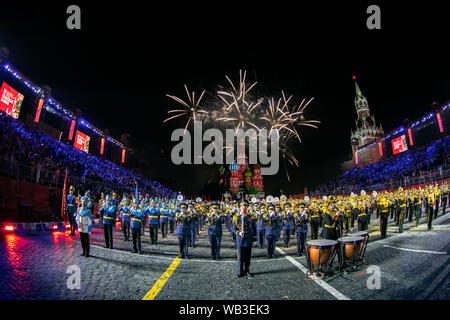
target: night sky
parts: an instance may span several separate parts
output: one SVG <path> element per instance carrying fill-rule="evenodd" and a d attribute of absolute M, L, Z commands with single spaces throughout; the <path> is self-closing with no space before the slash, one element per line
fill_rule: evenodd
<path fill-rule="evenodd" d="M 170 150 L 176 144 L 170 141 L 171 130 L 182 126 L 183 122 L 162 123 L 173 104 L 166 94 L 184 96 L 184 84 L 196 92 L 215 92 L 218 84 L 225 84 L 225 74 L 236 80 L 240 69 L 247 69 L 249 81 L 258 81 L 261 90 L 268 95 L 278 95 L 281 89 L 294 96 L 295 101 L 315 96 L 314 102 L 308 107 L 307 118 L 322 120 L 320 128 L 304 130 L 303 143 L 296 146 L 295 152 L 301 168 L 289 168 L 292 181 L 288 183 L 282 169 L 277 176 L 265 177 L 265 189 L 269 194 L 282 189 L 288 193 L 303 192 L 304 186 L 312 187 L 333 177 L 338 171 L 338 164 L 350 158 L 350 130 L 354 127 L 356 114 L 353 102 L 355 94 L 353 75 L 357 76 L 358 83 L 376 120 L 387 132 L 401 125 L 404 118 L 414 119 L 430 111 L 432 102 L 447 103 L 450 98 L 450 65 L 447 46 L 449 29 L 445 19 L 445 10 L 438 7 L 417 8 L 407 5 L 396 8 L 381 4 L 383 29 L 372 31 L 365 27 L 367 3 L 355 5 L 337 3 L 331 6 L 320 2 L 314 7 L 286 5 L 278 1 L 276 7 L 255 3 L 244 7 L 238 2 L 224 2 L 213 6 L 211 2 L 181 5 L 169 1 L 162 7 L 146 7 L 129 1 L 117 4 L 105 2 L 94 7 L 86 2 L 63 2 L 55 7 L 36 2 L 31 6 L 2 7 L 0 14 L 0 45 L 10 48 L 10 63 L 39 85 L 49 85 L 52 89 L 52 96 L 71 109 L 78 108 L 83 111 L 83 117 L 101 129 L 108 128 L 113 138 L 120 139 L 121 133 L 130 133 L 131 148 L 141 151 L 150 164 L 152 178 L 170 178 L 176 181 L 178 189 L 186 193 L 203 192 L 206 182 L 216 182 L 218 166 L 175 166 L 170 163 Z M 82 12 L 82 30 L 66 29 L 66 9 L 69 4 L 79 4 Z"/>

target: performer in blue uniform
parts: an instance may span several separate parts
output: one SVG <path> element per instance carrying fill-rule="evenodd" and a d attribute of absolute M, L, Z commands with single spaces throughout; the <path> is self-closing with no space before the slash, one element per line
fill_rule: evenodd
<path fill-rule="evenodd" d="M 216 203 L 214 203 L 211 208 L 211 213 L 207 217 L 206 222 L 208 226 L 208 232 L 211 249 L 211 255 L 213 260 L 220 259 L 220 249 L 222 234 L 222 225 L 224 218 L 219 212 L 219 205 Z"/>
<path fill-rule="evenodd" d="M 83 252 L 81 256 L 89 257 L 90 247 L 90 239 L 89 239 L 92 227 L 92 215 L 91 211 L 87 207 L 88 201 L 87 197 L 82 197 L 80 202 L 80 206 L 77 211 L 76 216 L 76 220 L 80 236 L 81 245 L 82 245 Z"/>
<path fill-rule="evenodd" d="M 190 221 L 191 217 L 187 211 L 187 205 L 184 203 L 180 203 L 180 212 L 178 212 L 175 219 L 176 223 L 176 233 L 178 236 L 180 251 L 180 258 L 189 258 L 188 253 L 188 239 L 191 233 L 190 230 Z"/>
<path fill-rule="evenodd" d="M 263 217 L 263 222 L 265 226 L 265 235 L 267 242 L 267 257 L 270 258 L 274 258 L 275 254 L 274 253 L 274 249 L 276 245 L 276 240 L 277 230 L 276 226 L 280 218 L 276 216 L 275 211 L 275 206 L 271 204 L 270 203 L 267 207 L 267 216 Z"/>
<path fill-rule="evenodd" d="M 152 246 L 153 245 L 157 245 L 158 237 L 158 229 L 160 213 L 160 210 L 153 202 L 147 210 L 148 212 L 148 222 L 151 241 Z"/>
<path fill-rule="evenodd" d="M 292 227 L 292 215 L 289 202 L 284 205 L 284 211 L 281 216 L 282 227 L 283 229 L 283 234 L 284 246 L 287 247 L 289 246 L 290 238 Z"/>
<path fill-rule="evenodd" d="M 238 265 L 239 269 L 238 273 L 238 277 L 242 277 L 246 275 L 250 278 L 253 277 L 249 270 L 251 259 L 251 254 L 253 239 L 253 233 L 255 221 L 247 211 L 248 205 L 248 201 L 242 200 L 240 203 L 240 212 L 234 216 L 233 232 L 236 234 L 236 245 L 238 252 Z"/>
<path fill-rule="evenodd" d="M 117 207 L 113 201 L 113 200 L 108 194 L 106 197 L 105 204 L 100 210 L 100 214 L 102 218 L 103 227 L 104 229 L 105 247 L 112 249 L 113 247 L 113 228 L 115 225 L 115 221 L 116 217 Z"/>
<path fill-rule="evenodd" d="M 77 209 L 76 198 L 74 194 L 75 190 L 74 186 L 70 186 L 69 190 L 69 194 L 67 196 L 67 210 L 68 220 L 70 224 L 70 231 L 71 236 L 75 236 L 75 225 L 76 227 L 75 217 Z"/>
<path fill-rule="evenodd" d="M 145 214 L 146 210 L 144 206 L 144 203 L 140 204 L 138 199 L 133 199 L 133 207 L 131 213 L 131 222 L 130 224 L 132 233 L 133 247 L 133 253 L 137 253 L 139 249 L 139 254 L 142 254 L 141 245 L 141 232 L 142 224 L 145 219 Z"/>
<path fill-rule="evenodd" d="M 118 212 L 119 210 L 119 216 L 121 220 L 121 226 L 125 241 L 129 241 L 130 235 L 130 210 L 131 210 L 129 198 L 127 197 L 122 198 L 123 204 L 119 207 Z"/>
<path fill-rule="evenodd" d="M 266 206 L 263 202 L 259 207 L 259 211 L 257 213 L 257 239 L 259 248 L 264 248 L 265 236 L 265 227 L 263 219 L 263 217 L 267 215 L 265 210 Z"/>
<path fill-rule="evenodd" d="M 302 256 L 304 251 L 305 251 L 305 243 L 307 234 L 308 226 L 307 228 L 309 216 L 308 215 L 308 211 L 307 211 L 304 203 L 300 203 L 299 206 L 299 211 L 294 213 L 294 216 L 293 216 L 296 234 L 297 236 L 297 254 L 298 256 Z"/>
<path fill-rule="evenodd" d="M 194 208 L 193 204 L 189 202 L 188 207 L 188 211 L 191 217 L 190 223 L 190 227 L 191 235 L 189 239 L 189 246 L 194 247 L 195 247 L 195 243 L 197 236 L 198 224 L 199 222 L 198 221 L 199 219 L 198 214 Z"/>
<path fill-rule="evenodd" d="M 168 228 L 169 219 L 170 211 L 168 208 L 166 203 L 163 203 L 162 208 L 160 214 L 160 219 L 162 238 L 167 238 Z"/>

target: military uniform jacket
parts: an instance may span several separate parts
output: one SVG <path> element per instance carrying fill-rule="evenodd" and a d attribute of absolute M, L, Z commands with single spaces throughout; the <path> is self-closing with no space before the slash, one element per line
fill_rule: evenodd
<path fill-rule="evenodd" d="M 145 217 L 146 209 L 142 208 L 137 208 L 132 212 L 130 217 L 131 217 L 130 227 L 134 229 L 138 229 L 142 228 L 142 224 L 145 219 Z"/>
<path fill-rule="evenodd" d="M 253 242 L 253 231 L 256 223 L 254 219 L 252 219 L 250 215 L 246 214 L 244 217 L 244 226 L 241 225 L 241 215 L 237 215 L 235 219 L 234 218 L 233 231 L 236 235 L 236 246 L 239 247 L 251 247 Z M 239 233 L 244 230 L 244 235 L 242 238 Z"/>
<path fill-rule="evenodd" d="M 277 231 L 277 223 L 279 219 L 279 217 L 275 216 L 270 216 L 268 213 L 264 218 L 263 216 L 263 220 L 265 227 L 265 235 L 268 236 L 275 236 Z"/>
<path fill-rule="evenodd" d="M 114 224 L 116 216 L 117 208 L 115 205 L 110 205 L 105 207 L 100 210 L 100 214 L 103 216 L 103 221 L 102 219 L 103 224 L 108 224 L 106 225 Z"/>
<path fill-rule="evenodd" d="M 222 235 L 222 224 L 224 220 L 224 217 L 219 214 L 218 215 L 217 217 L 208 216 L 206 219 L 207 224 L 209 225 L 208 229 L 208 233 L 211 234 L 218 235 Z"/>
<path fill-rule="evenodd" d="M 307 233 L 308 229 L 307 225 L 308 221 L 308 216 L 306 212 L 306 210 L 303 215 L 298 213 L 295 214 L 293 218 L 294 220 L 295 229 L 296 233 Z"/>
<path fill-rule="evenodd" d="M 288 211 L 283 214 L 281 220 L 282 218 L 282 223 L 283 229 L 292 229 L 293 225 L 292 221 L 292 215 L 290 211 Z"/>
<path fill-rule="evenodd" d="M 189 214 L 187 213 L 186 212 L 184 217 L 180 217 L 180 215 L 177 216 L 175 221 L 176 221 L 177 226 L 176 227 L 176 234 L 179 235 L 190 235 L 190 222 L 191 218 Z"/>
<path fill-rule="evenodd" d="M 160 216 L 160 222 L 168 223 L 169 219 L 170 211 L 169 209 L 162 209 L 160 213 L 161 213 Z"/>
<path fill-rule="evenodd" d="M 147 217 L 148 224 L 154 225 L 158 225 L 159 224 L 160 210 L 157 208 L 149 208 L 148 210 L 147 208 L 148 215 L 148 219 Z"/>
<path fill-rule="evenodd" d="M 67 198 L 67 210 L 69 217 L 69 219 L 74 217 L 74 215 L 76 212 L 76 197 L 73 195 L 68 195 Z"/>
<path fill-rule="evenodd" d="M 267 216 L 267 213 L 263 212 L 259 212 L 257 215 L 257 231 L 261 231 L 265 229 L 265 226 L 263 218 L 265 216 Z"/>
<path fill-rule="evenodd" d="M 321 235 L 323 237 L 326 239 L 334 239 L 337 237 L 336 230 L 335 222 L 331 216 L 328 212 L 325 212 L 324 217 L 323 223 L 323 227 Z"/>
<path fill-rule="evenodd" d="M 122 206 L 118 208 L 119 214 L 120 219 L 121 217 L 122 223 L 131 221 L 130 220 L 130 211 L 131 207 L 129 206 Z"/>

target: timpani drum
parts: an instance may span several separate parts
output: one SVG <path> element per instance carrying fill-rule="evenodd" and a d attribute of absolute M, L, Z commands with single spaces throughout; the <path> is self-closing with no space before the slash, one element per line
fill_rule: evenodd
<path fill-rule="evenodd" d="M 340 251 L 340 264 L 341 270 L 344 269 L 350 270 L 356 268 L 355 262 L 357 261 L 359 248 L 364 243 L 364 238 L 360 236 L 349 236 L 338 239 Z"/>
<path fill-rule="evenodd" d="M 358 249 L 358 257 L 361 262 L 363 261 L 365 253 L 369 238 L 369 233 L 365 231 L 362 231 L 354 233 L 348 235 L 351 236 L 359 236 L 364 238 L 364 242 L 360 244 L 359 248 Z"/>
<path fill-rule="evenodd" d="M 306 252 L 309 269 L 310 273 L 314 273 L 313 266 L 316 264 L 318 273 L 324 265 L 328 270 L 330 260 L 332 256 L 336 249 L 337 242 L 333 240 L 311 240 L 306 243 Z"/>

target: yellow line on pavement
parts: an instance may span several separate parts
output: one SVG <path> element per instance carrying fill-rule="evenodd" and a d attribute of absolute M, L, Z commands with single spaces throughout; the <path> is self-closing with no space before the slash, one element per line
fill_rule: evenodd
<path fill-rule="evenodd" d="M 170 277 L 179 264 L 181 260 L 179 256 L 176 257 L 176 258 L 171 264 L 168 268 L 161 276 L 151 289 L 142 299 L 143 300 L 153 300 L 157 295 L 163 287 Z"/>
<path fill-rule="evenodd" d="M 369 236 L 373 236 L 376 235 L 381 234 L 380 231 L 375 231 L 370 233 L 369 232 Z"/>

